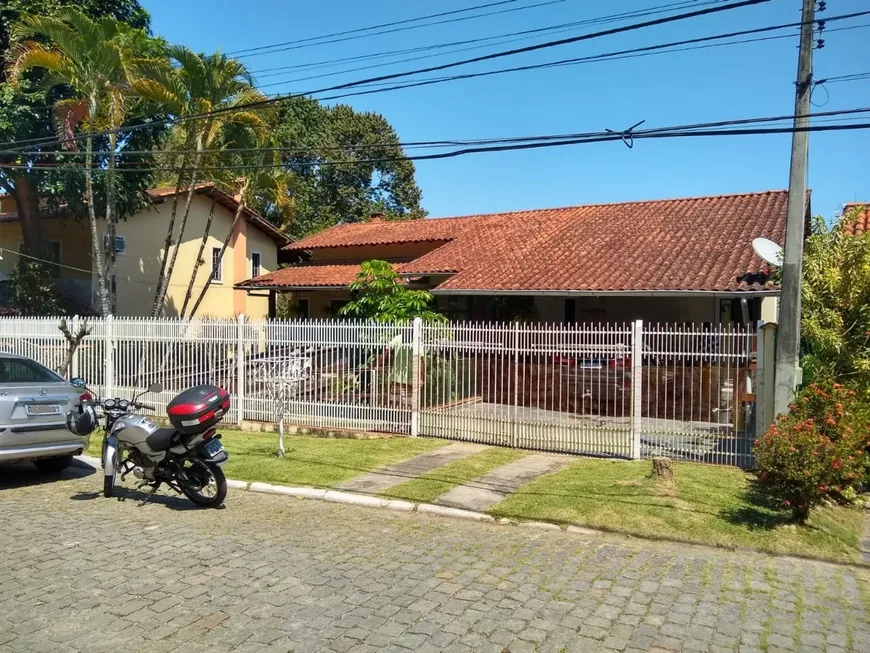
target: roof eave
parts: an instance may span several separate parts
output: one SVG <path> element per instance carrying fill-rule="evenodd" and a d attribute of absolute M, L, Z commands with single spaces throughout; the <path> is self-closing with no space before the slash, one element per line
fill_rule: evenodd
<path fill-rule="evenodd" d="M 602 290 L 532 290 L 474 289 L 444 289 L 434 288 L 430 292 L 437 295 L 513 295 L 540 296 L 585 297 L 615 296 L 628 297 L 669 297 L 673 296 L 686 297 L 752 297 L 779 296 L 781 291 L 777 289 L 755 290 Z"/>

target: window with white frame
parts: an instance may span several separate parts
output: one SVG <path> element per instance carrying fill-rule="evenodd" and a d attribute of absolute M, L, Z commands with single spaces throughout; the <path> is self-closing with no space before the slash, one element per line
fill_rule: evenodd
<path fill-rule="evenodd" d="M 212 247 L 212 282 L 221 283 L 223 279 L 221 253 L 221 247 Z"/>
<path fill-rule="evenodd" d="M 261 252 L 251 252 L 251 277 L 254 278 L 261 276 Z"/>

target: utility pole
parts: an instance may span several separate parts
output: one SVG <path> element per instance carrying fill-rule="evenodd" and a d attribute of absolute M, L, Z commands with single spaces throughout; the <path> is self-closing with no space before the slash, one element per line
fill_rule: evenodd
<path fill-rule="evenodd" d="M 779 329 L 775 367 L 775 411 L 777 415 L 785 413 L 794 396 L 799 361 L 802 267 L 806 204 L 808 153 L 808 133 L 812 79 L 812 64 L 814 37 L 815 0 L 803 0 L 798 69 L 796 84 L 794 130 L 792 144 L 787 210 L 787 220 L 782 270 L 782 285 L 779 312 Z"/>

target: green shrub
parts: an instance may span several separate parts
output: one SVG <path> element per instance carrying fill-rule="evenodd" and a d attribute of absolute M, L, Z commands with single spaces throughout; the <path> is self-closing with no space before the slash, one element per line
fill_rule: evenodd
<path fill-rule="evenodd" d="M 811 509 L 827 498 L 842 500 L 851 496 L 863 481 L 868 468 L 867 448 L 870 444 L 870 430 L 861 417 L 855 401 L 855 392 L 835 384 L 812 384 L 803 390 L 786 416 L 781 416 L 762 438 L 756 441 L 755 453 L 761 478 L 770 493 L 791 510 L 796 520 L 805 521 Z"/>

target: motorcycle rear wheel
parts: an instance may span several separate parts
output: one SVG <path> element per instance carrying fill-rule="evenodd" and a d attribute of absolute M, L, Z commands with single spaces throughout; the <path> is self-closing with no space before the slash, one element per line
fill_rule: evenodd
<path fill-rule="evenodd" d="M 183 469 L 185 478 L 181 477 L 177 479 L 179 487 L 188 499 L 199 506 L 216 508 L 222 505 L 227 493 L 227 484 L 225 475 L 218 465 L 195 458 L 189 458 L 183 462 Z"/>

